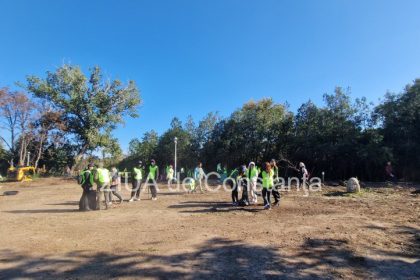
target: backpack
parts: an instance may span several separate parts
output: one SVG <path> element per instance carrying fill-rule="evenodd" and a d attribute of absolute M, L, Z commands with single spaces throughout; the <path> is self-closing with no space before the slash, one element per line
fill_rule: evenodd
<path fill-rule="evenodd" d="M 82 173 L 77 176 L 77 181 L 80 186 L 82 184 L 84 180 L 83 181 L 84 177 L 84 174 Z"/>

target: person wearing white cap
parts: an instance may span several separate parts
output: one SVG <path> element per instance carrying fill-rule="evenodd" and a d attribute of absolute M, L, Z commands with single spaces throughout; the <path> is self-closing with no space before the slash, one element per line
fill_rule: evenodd
<path fill-rule="evenodd" d="M 249 186 L 248 191 L 250 192 L 249 201 L 250 199 L 250 204 L 256 204 L 257 202 L 257 198 L 256 191 L 258 176 L 258 170 L 254 162 L 250 162 L 249 165 L 247 172 L 247 176 L 249 180 L 250 188 Z"/>

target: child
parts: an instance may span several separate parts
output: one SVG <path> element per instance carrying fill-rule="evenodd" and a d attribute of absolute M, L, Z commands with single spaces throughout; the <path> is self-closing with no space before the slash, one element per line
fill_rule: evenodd
<path fill-rule="evenodd" d="M 190 177 L 188 184 L 190 188 L 190 193 L 195 192 L 196 190 L 196 185 L 195 180 L 194 180 L 191 178 Z"/>
<path fill-rule="evenodd" d="M 271 209 L 270 194 L 272 190 L 274 183 L 273 176 L 274 178 L 274 172 L 271 168 L 271 166 L 269 162 L 267 162 L 266 161 L 264 170 L 262 171 L 262 175 L 263 185 L 262 194 L 264 202 L 264 208 L 265 210 L 269 210 Z"/>

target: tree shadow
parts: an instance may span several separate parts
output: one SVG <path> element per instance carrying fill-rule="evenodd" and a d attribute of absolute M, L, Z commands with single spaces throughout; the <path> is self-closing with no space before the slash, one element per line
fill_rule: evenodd
<path fill-rule="evenodd" d="M 30 210 L 19 210 L 3 211 L 7 213 L 18 214 L 32 214 L 59 213 L 79 212 L 81 212 L 77 209 L 32 209 Z"/>
<path fill-rule="evenodd" d="M 75 251 L 59 257 L 48 255 L 35 257 L 6 250 L 0 251 L 2 266 L 0 270 L 0 278 L 5 279 L 15 278 L 46 279 L 68 278 L 72 279 L 111 278 L 124 278 L 189 279 L 329 279 L 341 277 L 357 278 L 390 279 L 416 278 L 420 273 L 420 262 L 410 264 L 402 261 L 389 259 L 380 261 L 358 255 L 351 250 L 347 241 L 332 239 L 307 239 L 301 247 L 296 248 L 293 254 L 287 254 L 272 246 L 261 246 L 220 238 L 213 238 L 185 253 L 167 254 L 161 254 L 150 249 L 133 253 L 107 253 L 103 252 L 91 253 L 87 251 Z"/>
<path fill-rule="evenodd" d="M 221 202 L 213 201 L 185 201 L 187 202 L 182 202 L 178 204 L 168 206 L 168 208 L 177 209 L 183 209 L 178 212 L 183 213 L 222 213 L 240 211 L 256 213 L 264 210 L 260 207 L 261 208 L 254 208 L 257 206 L 232 206 L 232 204 L 225 201 L 219 201 Z M 195 209 L 199 207 L 201 209 Z"/>
<path fill-rule="evenodd" d="M 55 206 L 72 206 L 79 205 L 79 201 L 66 201 L 68 202 L 56 203 L 46 204 L 44 205 Z"/>

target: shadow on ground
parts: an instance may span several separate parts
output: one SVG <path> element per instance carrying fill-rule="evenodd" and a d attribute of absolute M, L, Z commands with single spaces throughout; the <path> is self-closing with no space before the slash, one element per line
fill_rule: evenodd
<path fill-rule="evenodd" d="M 326 239 L 309 239 L 292 254 L 284 254 L 277 248 L 252 245 L 220 238 L 215 238 L 209 240 L 196 248 L 192 252 L 169 255 L 161 255 L 155 250 L 149 249 L 132 253 L 113 254 L 109 253 L 90 253 L 86 251 L 75 251 L 63 256 L 49 256 L 33 257 L 6 250 L 0 251 L 0 262 L 2 266 L 0 273 L 0 279 L 20 278 L 55 279 L 59 278 L 96 279 L 128 277 L 143 278 L 176 279 L 320 279 L 329 279 L 342 277 L 350 278 L 397 279 L 417 278 L 420 274 L 420 262 L 409 263 L 396 259 L 389 259 L 378 261 L 355 254 L 344 240 Z"/>
<path fill-rule="evenodd" d="M 188 201 L 186 202 L 182 202 L 178 204 L 168 206 L 168 208 L 175 209 L 180 209 L 179 213 L 204 213 L 217 212 L 222 213 L 239 211 L 250 212 L 254 213 L 262 211 L 262 206 L 256 206 L 236 207 L 232 206 L 232 204 L 225 201 L 216 202 L 214 201 Z"/>
<path fill-rule="evenodd" d="M 57 214 L 62 213 L 79 212 L 79 210 L 77 209 L 30 209 L 26 210 L 19 210 L 3 211 L 7 213 L 18 214 L 42 214 L 46 213 Z"/>

